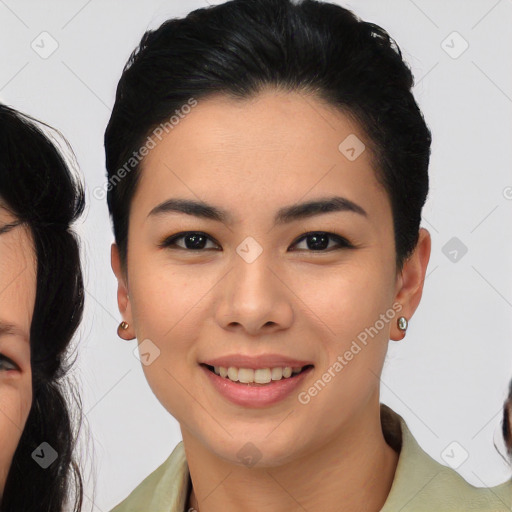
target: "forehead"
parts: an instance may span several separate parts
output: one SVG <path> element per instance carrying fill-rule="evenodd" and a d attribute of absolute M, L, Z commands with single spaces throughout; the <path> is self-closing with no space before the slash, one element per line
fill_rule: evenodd
<path fill-rule="evenodd" d="M 249 208 L 250 204 L 275 210 L 275 202 L 289 203 L 308 196 L 315 197 L 336 191 L 349 199 L 361 201 L 366 196 L 369 210 L 389 207 L 386 194 L 377 181 L 369 148 L 363 132 L 357 123 L 336 109 L 325 104 L 313 96 L 304 94 L 267 91 L 249 99 L 240 100 L 218 95 L 201 100 L 164 135 L 148 153 L 141 164 L 141 177 L 135 198 L 149 212 L 150 206 L 173 195 L 206 198 L 214 196 L 220 201 L 239 202 L 241 207 Z M 345 152 L 345 140 L 358 151 L 355 159 Z"/>

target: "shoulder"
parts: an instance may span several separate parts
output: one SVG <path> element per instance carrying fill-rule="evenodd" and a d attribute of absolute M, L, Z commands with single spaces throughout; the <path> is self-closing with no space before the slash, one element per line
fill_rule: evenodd
<path fill-rule="evenodd" d="M 381 415 L 394 415 L 400 426 L 401 447 L 399 459 L 392 487 L 385 504 L 380 512 L 394 512 L 399 509 L 403 512 L 425 512 L 430 511 L 457 512 L 475 511 L 484 512 L 503 512 L 512 510 L 512 479 L 498 486 L 492 487 L 474 487 L 463 478 L 452 468 L 442 465 L 427 454 L 418 444 L 402 418 L 391 410 L 385 411 L 381 410 Z M 391 421 L 383 421 L 383 429 L 387 423 Z"/>
<path fill-rule="evenodd" d="M 149 510 L 156 512 L 183 512 L 185 505 L 188 491 L 189 473 L 182 440 L 180 441 L 171 454 L 164 462 L 141 482 L 123 501 L 113 508 L 110 512 L 145 512 Z"/>

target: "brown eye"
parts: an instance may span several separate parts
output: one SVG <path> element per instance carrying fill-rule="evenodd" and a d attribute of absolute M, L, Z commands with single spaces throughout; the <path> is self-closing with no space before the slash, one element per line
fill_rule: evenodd
<path fill-rule="evenodd" d="M 171 236 L 165 239 L 159 246 L 166 248 L 176 248 L 193 251 L 200 251 L 204 249 L 208 241 L 210 241 L 216 244 L 211 237 L 202 232 L 183 232 Z M 176 241 L 181 240 L 182 238 L 184 242 L 184 246 L 177 244 Z"/>
<path fill-rule="evenodd" d="M 13 361 L 2 354 L 0 354 L 0 371 L 16 370 L 20 370 L 20 368 Z"/>
<path fill-rule="evenodd" d="M 334 233 L 319 231 L 304 234 L 292 245 L 295 245 L 303 240 L 307 240 L 307 250 L 314 252 L 329 252 L 334 249 L 351 248 L 355 247 L 350 242 L 343 237 Z M 207 243 L 210 242 L 219 247 L 217 243 L 208 235 L 202 232 L 181 232 L 166 238 L 158 247 L 176 249 L 176 248 L 191 251 L 201 251 L 204 249 L 212 249 L 212 247 L 206 247 Z M 338 246 L 332 247 L 328 245 L 331 240 L 335 241 Z M 176 243 L 183 240 L 183 245 Z M 324 250 L 329 247 L 329 251 Z"/>
<path fill-rule="evenodd" d="M 346 239 L 333 233 L 319 231 L 317 232 L 312 232 L 304 234 L 294 245 L 306 239 L 306 248 L 311 251 L 328 252 L 333 249 L 348 248 L 354 247 Z M 333 239 L 338 245 L 333 248 L 329 247 L 329 243 Z M 328 246 L 330 250 L 325 250 Z"/>

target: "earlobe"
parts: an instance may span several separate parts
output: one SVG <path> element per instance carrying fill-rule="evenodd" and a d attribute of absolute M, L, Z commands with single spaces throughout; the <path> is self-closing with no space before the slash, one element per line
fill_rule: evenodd
<path fill-rule="evenodd" d="M 118 336 L 126 340 L 134 339 L 135 335 L 131 326 L 133 325 L 131 311 L 131 306 L 129 298 L 126 277 L 123 272 L 120 260 L 119 251 L 117 244 L 113 243 L 111 247 L 111 266 L 118 282 L 117 296 L 118 308 L 123 318 L 117 330 Z"/>
<path fill-rule="evenodd" d="M 117 331 L 117 335 L 121 338 L 125 340 L 131 340 L 135 338 L 135 336 L 128 334 L 129 325 L 127 322 L 123 321 L 118 325 Z"/>
<path fill-rule="evenodd" d="M 418 306 L 421 299 L 425 277 L 431 251 L 431 240 L 430 233 L 424 228 L 420 228 L 418 240 L 416 247 L 414 251 L 404 264 L 402 271 L 398 277 L 399 287 L 396 294 L 395 301 L 401 304 L 402 308 L 400 313 L 408 322 Z M 399 341 L 405 337 L 405 330 L 399 328 L 397 323 L 391 330 L 391 339 Z"/>

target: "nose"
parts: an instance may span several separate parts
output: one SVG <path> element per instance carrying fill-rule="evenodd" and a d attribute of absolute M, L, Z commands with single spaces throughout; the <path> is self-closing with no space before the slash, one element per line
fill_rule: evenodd
<path fill-rule="evenodd" d="M 293 306 L 293 294 L 277 270 L 272 269 L 264 251 L 260 256 L 250 263 L 241 257 L 234 258 L 233 268 L 227 275 L 220 290 L 221 295 L 216 312 L 217 323 L 224 329 L 245 331 L 247 335 L 255 336 L 273 333 L 282 329 L 289 328 L 293 320 L 294 313 Z"/>

